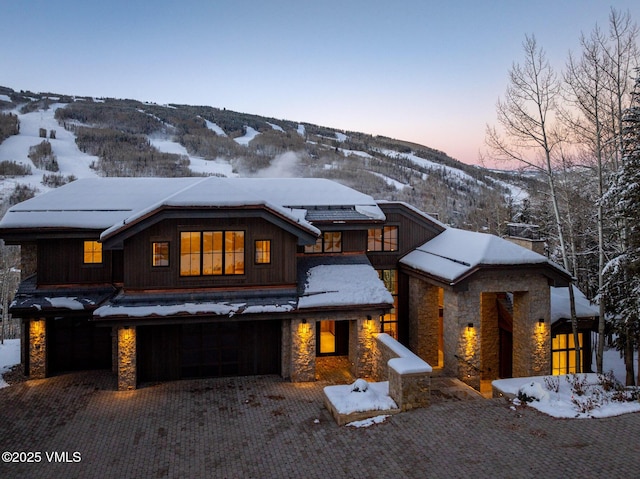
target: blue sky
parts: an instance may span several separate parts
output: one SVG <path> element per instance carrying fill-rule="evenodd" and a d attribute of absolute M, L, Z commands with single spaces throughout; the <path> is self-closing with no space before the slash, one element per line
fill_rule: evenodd
<path fill-rule="evenodd" d="M 508 69 L 514 61 L 521 61 L 524 34 L 534 34 L 556 66 L 562 68 L 569 50 L 577 51 L 580 32 L 589 33 L 596 23 L 606 29 L 610 7 L 629 12 L 640 24 L 640 1 L 555 0 L 519 1 L 462 1 L 400 0 L 392 1 L 306 0 L 175 0 L 78 1 L 74 0 L 22 0 L 0 2 L 0 85 L 27 90 L 134 99 L 157 102 L 208 105 L 250 113 L 393 137 L 425 144 L 468 163 L 475 163 L 484 141 L 485 125 L 495 123 L 495 104 L 506 88 Z"/>

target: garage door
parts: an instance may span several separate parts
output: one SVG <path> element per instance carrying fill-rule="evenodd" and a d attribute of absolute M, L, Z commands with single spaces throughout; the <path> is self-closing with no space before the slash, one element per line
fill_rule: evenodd
<path fill-rule="evenodd" d="M 85 319 L 60 318 L 47 320 L 47 354 L 49 374 L 53 374 L 68 371 L 74 371 L 92 369 L 111 369 L 111 359 L 112 349 L 111 328 L 99 327 Z"/>
<path fill-rule="evenodd" d="M 257 322 L 228 322 L 138 327 L 137 346 L 138 377 L 140 382 L 171 380 L 185 378 L 238 376 L 280 373 L 281 333 L 280 321 L 261 321 Z"/>

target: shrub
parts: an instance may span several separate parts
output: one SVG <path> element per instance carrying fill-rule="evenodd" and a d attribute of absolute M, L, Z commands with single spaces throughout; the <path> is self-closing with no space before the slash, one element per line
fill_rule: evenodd
<path fill-rule="evenodd" d="M 558 376 L 546 376 L 544 379 L 546 389 L 553 392 L 558 393 L 560 385 L 560 381 Z"/>
<path fill-rule="evenodd" d="M 17 115 L 10 114 L 0 114 L 0 143 L 10 136 L 19 134 L 19 121 Z"/>
<path fill-rule="evenodd" d="M 9 177 L 24 176 L 32 174 L 32 169 L 27 165 L 23 165 L 18 163 L 14 161 L 5 161 L 0 161 L 0 176 Z"/>
<path fill-rule="evenodd" d="M 36 167 L 50 171 L 58 171 L 59 169 L 56 157 L 52 149 L 51 144 L 49 141 L 44 140 L 39 144 L 30 147 L 28 156 L 33 162 Z"/>
<path fill-rule="evenodd" d="M 76 178 L 73 174 L 66 177 L 60 174 L 53 173 L 51 174 L 44 174 L 42 178 L 42 184 L 49 187 L 56 188 L 60 186 L 64 185 L 75 180 Z"/>
<path fill-rule="evenodd" d="M 29 186 L 28 185 L 18 184 L 14 189 L 9 198 L 9 204 L 14 205 L 31 198 L 35 196 L 36 189 Z"/>
<path fill-rule="evenodd" d="M 572 373 L 567 375 L 566 378 L 567 382 L 570 386 L 574 395 L 580 396 L 584 396 L 587 391 L 588 384 L 587 380 L 587 376 L 582 374 L 576 374 Z"/>

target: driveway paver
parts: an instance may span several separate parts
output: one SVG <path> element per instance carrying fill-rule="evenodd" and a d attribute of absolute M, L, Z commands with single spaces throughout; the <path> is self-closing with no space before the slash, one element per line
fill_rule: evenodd
<path fill-rule="evenodd" d="M 15 478 L 172 478 L 176 477 L 257 478 L 330 478 L 545 477 L 637 477 L 640 473 L 640 413 L 605 419 L 561 420 L 548 417 L 530 408 L 511 410 L 505 400 L 437 401 L 428 408 L 411 411 L 388 418 L 386 422 L 366 428 L 338 427 L 321 403 L 322 382 L 293 384 L 272 376 L 195 380 L 150 385 L 134 391 L 117 392 L 113 375 L 107 372 L 82 372 L 17 384 L 0 390 L 0 452 L 41 452 L 40 463 L 0 463 L 0 477 Z"/>

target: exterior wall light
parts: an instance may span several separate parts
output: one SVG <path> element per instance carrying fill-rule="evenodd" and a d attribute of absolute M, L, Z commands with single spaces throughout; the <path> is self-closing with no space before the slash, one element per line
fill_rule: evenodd
<path fill-rule="evenodd" d="M 469 322 L 467 326 L 468 330 L 470 330 L 474 328 L 474 324 L 471 322 Z"/>

